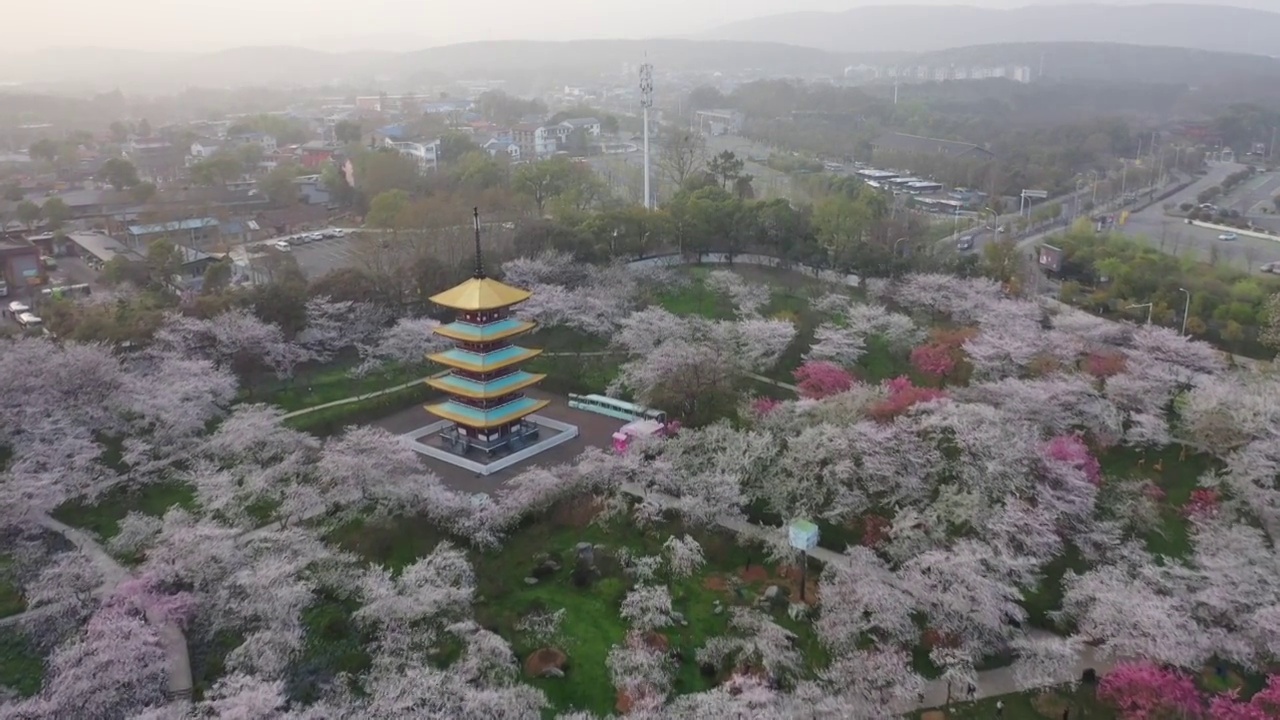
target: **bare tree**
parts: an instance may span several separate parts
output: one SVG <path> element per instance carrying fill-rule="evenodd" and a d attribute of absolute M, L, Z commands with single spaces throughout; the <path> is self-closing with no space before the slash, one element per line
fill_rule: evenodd
<path fill-rule="evenodd" d="M 1250 245 L 1244 245 L 1241 249 L 1241 253 L 1246 263 L 1247 272 L 1252 273 L 1254 264 L 1257 260 L 1259 256 L 1258 249 Z"/>
<path fill-rule="evenodd" d="M 705 140 L 701 134 L 688 131 L 676 130 L 667 134 L 662 140 L 658 159 L 659 167 L 665 176 L 677 187 L 682 186 L 688 178 L 705 167 L 706 157 L 706 147 Z"/>

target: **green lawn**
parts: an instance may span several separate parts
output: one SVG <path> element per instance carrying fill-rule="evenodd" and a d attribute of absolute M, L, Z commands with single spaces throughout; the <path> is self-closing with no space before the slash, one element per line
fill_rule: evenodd
<path fill-rule="evenodd" d="M 568 678 L 526 680 L 544 690 L 557 710 L 580 709 L 604 714 L 612 711 L 617 698 L 605 663 L 610 647 L 623 641 L 627 628 L 616 612 L 631 583 L 613 556 L 613 549 L 625 546 L 637 554 L 657 555 L 667 536 L 686 532 L 677 522 L 661 523 L 647 533 L 625 521 L 604 525 L 586 524 L 591 510 L 562 506 L 514 533 L 499 551 L 470 553 L 478 580 L 477 621 L 508 638 L 521 661 L 540 646 L 514 629 L 521 618 L 534 611 L 567 610 L 558 646 L 569 655 Z M 713 612 L 717 598 L 725 605 L 749 602 L 771 584 L 785 584 L 757 565 L 757 575 L 742 581 L 742 596 L 728 589 L 725 579 L 745 567 L 752 554 L 728 533 L 689 531 L 702 545 L 708 562 L 702 572 L 689 579 L 662 579 L 662 584 L 670 588 L 676 611 L 683 613 L 689 625 L 666 628 L 663 634 L 686 658 L 679 671 L 674 692 L 687 693 L 707 689 L 719 679 L 703 677 L 692 657 L 709 637 L 726 633 L 728 615 Z M 379 526 L 352 525 L 331 535 L 331 541 L 374 562 L 398 569 L 427 553 L 444 537 L 423 519 L 415 518 Z M 580 541 L 604 546 L 595 558 L 603 576 L 587 588 L 576 587 L 571 579 L 575 549 Z M 774 620 L 798 633 L 803 651 L 815 666 L 824 665 L 826 656 L 807 623 L 795 623 L 779 611 Z M 532 586 L 524 582 L 544 553 L 561 563 L 562 570 Z M 350 653 L 345 660 L 357 664 L 368 660 Z M 329 616 L 331 625 L 341 621 Z"/>
<path fill-rule="evenodd" d="M 242 400 L 269 403 L 290 411 L 312 407 L 334 401 L 378 391 L 422 378 L 434 371 L 434 366 L 424 362 L 420 364 L 407 366 L 395 365 L 384 370 L 361 378 L 353 378 L 348 374 L 354 363 L 340 363 L 298 376 L 289 380 L 253 388 L 250 392 L 242 392 Z"/>
<path fill-rule="evenodd" d="M 43 660 L 24 634 L 12 628 L 0 631 L 0 686 L 11 688 L 23 696 L 30 696 L 39 692 L 43 679 Z"/>
<path fill-rule="evenodd" d="M 195 508 L 194 490 L 188 485 L 177 483 L 161 483 L 146 486 L 132 492 L 121 489 L 112 490 L 94 504 L 87 504 L 77 501 L 66 503 L 56 509 L 53 514 L 55 518 L 68 525 L 93 532 L 105 541 L 115 536 L 119 530 L 118 524 L 130 510 L 159 517 L 175 505 L 187 508 Z"/>
<path fill-rule="evenodd" d="M 1123 446 L 1110 449 L 1099 457 L 1104 477 L 1112 481 L 1127 479 L 1150 479 L 1166 493 L 1162 516 L 1161 532 L 1151 533 L 1145 538 L 1150 552 L 1185 559 L 1191 552 L 1187 521 L 1181 510 L 1197 486 L 1198 478 L 1213 467 L 1215 462 L 1211 457 L 1188 450 L 1184 454 L 1181 446 L 1174 445 L 1154 450 L 1141 450 Z"/>
<path fill-rule="evenodd" d="M 12 560 L 10 556 L 0 553 L 0 618 L 11 616 L 25 611 L 26 603 L 19 588 L 12 582 L 9 571 Z"/>

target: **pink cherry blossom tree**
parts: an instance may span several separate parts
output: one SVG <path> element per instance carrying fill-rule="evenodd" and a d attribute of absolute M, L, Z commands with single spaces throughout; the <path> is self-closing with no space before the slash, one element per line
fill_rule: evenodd
<path fill-rule="evenodd" d="M 850 390 L 854 383 L 854 378 L 848 371 L 836 364 L 829 362 L 809 360 L 805 362 L 793 372 L 800 393 L 803 397 L 819 399 Z"/>
<path fill-rule="evenodd" d="M 1104 676 L 1099 684 L 1098 698 L 1116 708 L 1124 720 L 1162 720 L 1169 717 L 1186 718 L 1200 718 L 1203 712 L 1203 700 L 1199 691 L 1190 677 L 1177 671 L 1165 669 L 1146 661 L 1120 663 Z"/>

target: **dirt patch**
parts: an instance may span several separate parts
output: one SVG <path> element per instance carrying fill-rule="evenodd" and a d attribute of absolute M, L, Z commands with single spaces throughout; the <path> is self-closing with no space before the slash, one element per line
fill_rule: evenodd
<path fill-rule="evenodd" d="M 779 584 L 784 586 L 789 590 L 788 598 L 793 602 L 804 602 L 810 605 L 817 605 L 819 596 L 818 587 L 819 573 L 811 569 L 804 578 L 804 600 L 801 601 L 800 585 L 802 574 L 800 566 L 784 565 L 778 568 L 779 576 Z"/>
<path fill-rule="evenodd" d="M 722 575 L 714 574 L 708 576 L 704 579 L 702 584 L 704 589 L 716 592 L 727 592 L 729 588 L 728 580 Z"/>
<path fill-rule="evenodd" d="M 920 717 L 920 720 L 946 720 L 946 714 L 940 710 L 929 710 L 923 712 Z"/>
<path fill-rule="evenodd" d="M 587 496 L 584 496 L 558 503 L 552 511 L 551 516 L 553 523 L 566 527 L 583 528 L 587 527 L 603 508 L 603 501 Z"/>
<path fill-rule="evenodd" d="M 567 665 L 567 656 L 563 651 L 553 648 L 543 648 L 534 652 L 525 660 L 524 669 L 527 676 L 536 678 L 541 676 L 552 668 L 564 672 Z"/>
<path fill-rule="evenodd" d="M 749 567 L 744 567 L 738 571 L 738 575 L 745 583 L 752 584 L 767 582 L 770 578 L 770 574 L 766 568 L 760 565 L 752 565 Z"/>
<path fill-rule="evenodd" d="M 660 652 L 665 652 L 669 649 L 670 643 L 669 639 L 664 635 L 655 631 L 651 631 L 643 637 L 643 643 L 650 648 Z"/>

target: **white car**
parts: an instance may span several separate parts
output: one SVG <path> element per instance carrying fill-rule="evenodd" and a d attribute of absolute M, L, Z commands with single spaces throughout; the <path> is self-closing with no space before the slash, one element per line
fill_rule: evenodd
<path fill-rule="evenodd" d="M 1280 262 L 1269 262 L 1260 266 L 1260 271 L 1275 274 L 1280 274 Z"/>
<path fill-rule="evenodd" d="M 291 252 L 291 246 L 289 242 L 282 240 L 273 243 L 272 246 L 277 250 L 281 252 Z"/>
<path fill-rule="evenodd" d="M 19 301 L 13 301 L 8 304 L 8 310 L 11 315 L 16 318 L 19 315 L 30 311 L 30 307 Z"/>
<path fill-rule="evenodd" d="M 1231 232 L 1226 232 L 1218 235 L 1217 239 L 1221 241 L 1233 241 L 1238 239 L 1238 234 Z"/>

